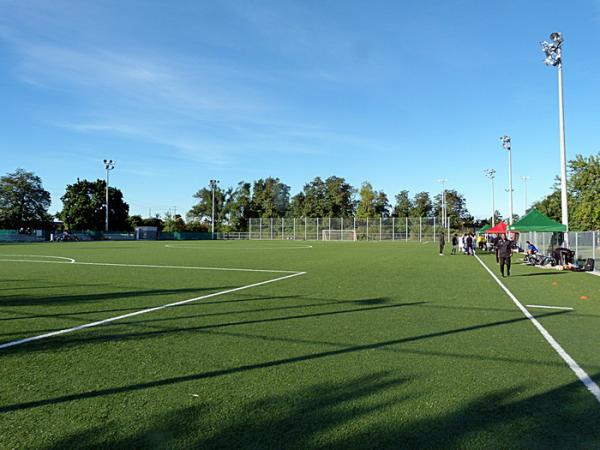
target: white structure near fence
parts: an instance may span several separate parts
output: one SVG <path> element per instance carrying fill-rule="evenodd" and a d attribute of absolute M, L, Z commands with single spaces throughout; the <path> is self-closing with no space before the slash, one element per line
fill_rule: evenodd
<path fill-rule="evenodd" d="M 391 240 L 406 241 L 410 240 L 423 242 L 435 240 L 441 229 L 439 220 L 435 218 L 374 218 L 362 219 L 350 217 L 351 218 L 252 218 L 249 222 L 248 238 L 258 240 L 368 240 L 372 241 Z"/>

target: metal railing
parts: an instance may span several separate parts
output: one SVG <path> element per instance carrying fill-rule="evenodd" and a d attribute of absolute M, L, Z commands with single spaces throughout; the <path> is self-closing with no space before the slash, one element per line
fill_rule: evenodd
<path fill-rule="evenodd" d="M 417 241 L 422 242 L 435 240 L 437 235 L 441 229 L 439 220 L 432 218 L 368 218 L 362 219 L 350 217 L 351 218 L 253 218 L 249 220 L 248 239 L 259 240 L 321 240 L 336 236 L 347 240 L 349 235 L 358 240 L 375 241 L 391 240 L 404 241 Z"/>

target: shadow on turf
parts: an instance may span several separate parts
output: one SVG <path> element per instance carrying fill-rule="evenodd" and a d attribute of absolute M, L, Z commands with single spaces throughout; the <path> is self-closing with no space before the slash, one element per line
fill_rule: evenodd
<path fill-rule="evenodd" d="M 439 399 L 431 392 L 416 393 L 411 379 L 395 376 L 388 372 L 375 372 L 340 383 L 323 383 L 232 405 L 219 403 L 211 399 L 183 398 L 181 408 L 155 415 L 135 424 L 135 431 L 123 432 L 132 428 L 132 423 L 117 420 L 65 437 L 45 448 L 55 450 L 69 448 L 137 448 L 262 449 L 390 449 L 513 448 L 546 449 L 555 448 L 584 449 L 600 447 L 600 435 L 596 429 L 600 418 L 598 405 L 578 381 L 523 399 L 527 386 L 516 386 L 512 389 L 495 390 L 491 387 L 488 394 L 476 396 L 465 393 L 463 402 L 455 400 L 453 409 L 438 405 Z M 402 405 L 413 401 L 413 409 Z"/>
<path fill-rule="evenodd" d="M 173 377 L 141 383 L 91 391 L 72 394 L 59 397 L 45 399 L 9 405 L 0 406 L 0 413 L 29 409 L 47 405 L 57 404 L 86 399 L 170 385 L 196 380 L 209 379 L 247 371 L 264 369 L 315 360 L 358 352 L 385 348 L 390 346 L 477 330 L 529 320 L 525 317 L 458 328 L 391 340 L 357 345 L 286 358 L 198 373 Z M 564 310 L 545 314 L 537 317 L 565 314 Z M 6 353 L 11 353 L 15 350 L 26 348 L 26 345 L 7 349 Z M 161 334 L 173 332 L 173 329 L 150 332 L 154 334 Z M 48 341 L 45 345 L 40 345 L 40 350 L 47 350 Z M 109 340 L 105 335 L 93 339 Z M 207 327 L 198 327 L 185 330 L 199 330 Z M 52 343 L 60 348 L 64 346 L 55 342 Z"/>
<path fill-rule="evenodd" d="M 48 351 L 57 348 L 64 348 L 80 344 L 101 343 L 110 341 L 145 338 L 149 338 L 161 335 L 185 332 L 196 332 L 207 329 L 219 328 L 244 325 L 284 321 L 289 320 L 310 318 L 360 312 L 367 312 L 375 310 L 394 308 L 423 304 L 427 302 L 413 302 L 409 303 L 396 304 L 363 308 L 348 309 L 318 313 L 249 320 L 222 323 L 210 324 L 195 327 L 163 328 L 152 331 L 133 333 L 103 334 L 80 338 L 75 338 L 68 336 L 64 338 L 52 338 L 37 342 L 8 348 L 0 351 L 0 356 L 4 354 L 37 351 Z M 147 326 L 144 324 L 160 321 L 166 321 L 181 320 L 181 316 L 166 317 L 168 318 L 142 320 L 133 322 L 121 321 L 103 325 L 102 329 L 123 326 Z M 376 304 L 385 303 L 385 299 L 365 299 L 376 303 L 369 304 Z M 192 316 L 183 316 L 187 318 L 194 318 L 202 316 L 201 314 Z M 38 329 L 35 333 L 43 332 Z M 334 302 L 336 304 L 347 302 Z M 355 300 L 348 303 L 356 303 Z"/>
<path fill-rule="evenodd" d="M 87 311 L 79 311 L 51 314 L 28 314 L 18 311 L 0 310 L 0 313 L 13 314 L 20 314 L 25 315 L 22 317 L 16 317 L 0 318 L 0 322 L 5 321 L 21 320 L 38 318 L 57 317 L 65 317 L 92 314 L 111 312 L 136 311 L 141 309 L 150 308 L 157 305 L 137 305 L 134 307 L 103 309 L 95 309 Z M 275 299 L 280 299 L 299 298 L 299 295 L 287 295 L 285 296 L 266 296 L 236 299 L 232 300 L 225 299 L 221 299 L 214 301 L 201 301 L 184 305 L 177 306 L 177 308 L 184 306 L 186 307 L 219 304 L 226 305 L 231 303 L 272 300 Z M 236 296 L 243 296 L 244 294 L 237 293 Z"/>
<path fill-rule="evenodd" d="M 199 293 L 205 291 L 215 291 L 231 289 L 239 286 L 216 286 L 218 287 L 200 288 L 154 289 L 145 289 L 126 291 L 106 292 L 87 294 L 64 295 L 46 296 L 13 296 L 5 298 L 0 298 L 0 307 L 11 306 L 27 306 L 44 305 L 67 304 L 88 302 L 109 300 L 122 299 L 141 296 L 158 296 L 179 294 L 186 293 Z"/>

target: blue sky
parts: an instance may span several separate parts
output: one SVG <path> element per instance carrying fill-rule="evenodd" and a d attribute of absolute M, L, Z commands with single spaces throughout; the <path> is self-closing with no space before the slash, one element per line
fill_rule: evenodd
<path fill-rule="evenodd" d="M 565 35 L 564 53 L 567 156 L 596 154 L 600 149 L 600 38 L 600 1 L 544 2 L 493 1 L 346 1 L 342 0 L 268 1 L 53 1 L 0 0 L 0 128 L 1 174 L 23 167 L 41 176 L 53 199 L 52 211 L 60 210 L 65 185 L 78 178 L 103 178 L 102 158 L 117 160 L 110 182 L 122 189 L 133 213 L 187 211 L 193 203 L 192 194 L 214 177 L 225 187 L 267 176 L 278 176 L 296 192 L 313 177 L 342 176 L 355 186 L 366 180 L 392 197 L 401 190 L 438 192 L 437 178 L 448 178 L 447 186 L 466 195 L 468 209 L 478 218 L 490 214 L 490 189 L 483 168 L 497 169 L 496 207 L 507 214 L 507 159 L 498 136 L 511 134 L 513 142 L 515 212 L 522 213 L 524 205 L 522 175 L 529 175 L 529 200 L 545 196 L 559 171 L 556 69 L 545 67 L 538 42 L 557 30 Z"/>

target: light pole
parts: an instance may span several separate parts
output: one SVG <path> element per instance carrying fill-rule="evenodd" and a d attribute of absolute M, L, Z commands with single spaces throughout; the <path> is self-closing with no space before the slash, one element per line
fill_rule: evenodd
<path fill-rule="evenodd" d="M 109 232 L 109 172 L 115 168 L 115 161 L 111 160 L 104 159 L 104 163 L 106 172 L 105 207 L 105 232 Z"/>
<path fill-rule="evenodd" d="M 443 179 L 438 179 L 437 181 L 442 184 L 441 213 L 442 225 L 442 229 L 449 228 L 448 220 L 447 215 L 446 196 L 445 191 L 445 183 L 449 180 L 441 178 Z"/>
<path fill-rule="evenodd" d="M 496 170 L 494 169 L 485 169 L 484 172 L 487 177 L 491 180 L 492 204 L 492 227 L 496 226 L 495 225 L 495 214 L 496 210 L 495 205 L 495 195 L 494 182 Z"/>
<path fill-rule="evenodd" d="M 524 191 L 525 201 L 524 214 L 527 214 L 528 204 L 528 184 L 527 186 L 528 180 L 531 178 L 528 176 L 521 176 L 521 180 L 523 181 L 524 185 Z"/>
<path fill-rule="evenodd" d="M 210 184 L 212 192 L 212 206 L 211 211 L 212 215 L 211 226 L 211 236 L 214 241 L 215 235 L 215 190 L 219 182 L 218 180 L 210 179 Z"/>
<path fill-rule="evenodd" d="M 509 224 L 512 225 L 513 223 L 513 199 L 512 176 L 512 161 L 511 140 L 510 136 L 505 135 L 500 137 L 502 144 L 503 148 L 507 150 L 508 152 L 509 179 L 509 185 L 508 189 L 509 197 Z"/>
<path fill-rule="evenodd" d="M 569 232 L 568 207 L 567 188 L 566 153 L 564 118 L 564 111 L 563 92 L 562 49 L 563 37 L 561 32 L 553 32 L 550 36 L 551 44 L 545 41 L 540 43 L 546 56 L 544 63 L 549 66 L 558 67 L 558 86 L 559 108 L 559 123 L 561 162 L 561 199 L 562 221 L 566 228 Z"/>

